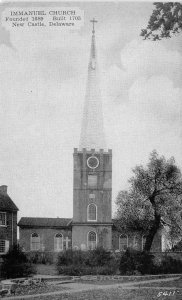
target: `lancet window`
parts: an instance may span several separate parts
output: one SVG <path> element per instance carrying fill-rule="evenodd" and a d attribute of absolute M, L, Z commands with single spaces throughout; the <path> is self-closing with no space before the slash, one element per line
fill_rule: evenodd
<path fill-rule="evenodd" d="M 96 221 L 97 219 L 97 206 L 93 203 L 92 203 L 88 205 L 87 212 L 87 220 L 90 221 Z"/>
<path fill-rule="evenodd" d="M 88 234 L 88 249 L 90 250 L 94 250 L 96 248 L 97 244 L 97 235 L 94 231 L 90 231 Z"/>
<path fill-rule="evenodd" d="M 31 251 L 35 251 L 40 250 L 40 236 L 36 233 L 32 233 L 31 236 Z"/>

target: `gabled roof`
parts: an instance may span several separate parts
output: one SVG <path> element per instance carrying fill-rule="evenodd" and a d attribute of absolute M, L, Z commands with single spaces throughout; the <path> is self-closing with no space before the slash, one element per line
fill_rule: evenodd
<path fill-rule="evenodd" d="M 0 211 L 17 211 L 19 210 L 10 197 L 6 194 L 7 195 L 0 193 Z"/>
<path fill-rule="evenodd" d="M 18 225 L 18 226 L 23 227 L 59 227 L 66 227 L 70 226 L 72 219 L 70 218 L 50 218 L 32 217 L 22 217 L 19 222 Z"/>

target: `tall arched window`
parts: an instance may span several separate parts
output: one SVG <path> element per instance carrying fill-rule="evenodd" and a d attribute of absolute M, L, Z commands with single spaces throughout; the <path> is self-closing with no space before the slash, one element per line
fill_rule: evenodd
<path fill-rule="evenodd" d="M 90 250 L 94 250 L 96 248 L 97 244 L 97 236 L 95 232 L 94 231 L 90 231 L 88 234 L 88 249 Z"/>
<path fill-rule="evenodd" d="M 54 240 L 54 251 L 58 252 L 63 250 L 63 235 L 60 233 L 59 233 L 55 235 Z"/>
<path fill-rule="evenodd" d="M 31 236 L 31 251 L 35 251 L 40 250 L 40 236 L 36 233 L 32 233 Z"/>
<path fill-rule="evenodd" d="M 88 205 L 87 212 L 87 220 L 90 221 L 97 221 L 97 206 L 93 203 L 92 203 Z"/>
<path fill-rule="evenodd" d="M 122 235 L 124 234 L 120 235 L 119 240 L 119 250 L 122 251 L 126 251 L 126 250 L 128 247 L 128 236 L 126 235 Z"/>
<path fill-rule="evenodd" d="M 143 251 L 145 246 L 146 240 L 146 236 L 144 234 L 142 237 L 142 251 Z"/>

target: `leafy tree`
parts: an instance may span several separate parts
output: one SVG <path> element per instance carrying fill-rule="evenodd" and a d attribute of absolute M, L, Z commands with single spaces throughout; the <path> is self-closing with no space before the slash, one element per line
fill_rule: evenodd
<path fill-rule="evenodd" d="M 152 244 L 155 235 L 162 225 L 166 225 L 170 228 L 170 232 L 173 236 L 173 238 L 179 236 L 182 230 L 182 176 L 179 168 L 175 164 L 174 157 L 167 160 L 163 157 L 159 157 L 155 149 L 150 155 L 147 167 L 137 166 L 132 170 L 134 174 L 129 181 L 130 186 L 128 191 L 120 191 L 116 199 L 117 211 L 117 219 L 118 226 L 127 231 L 137 230 L 145 232 L 146 238 L 146 242 L 144 248 L 145 251 L 150 251 Z"/>
<path fill-rule="evenodd" d="M 179 33 L 182 29 L 182 4 L 178 2 L 157 2 L 153 4 L 155 5 L 155 7 L 149 20 L 147 27 L 141 31 L 141 36 L 143 36 L 145 40 L 146 39 L 159 40 L 163 38 L 169 38 L 174 34 Z"/>
<path fill-rule="evenodd" d="M 26 255 L 21 249 L 19 246 L 20 245 L 15 245 L 11 248 L 10 248 L 7 254 L 3 256 L 3 262 L 1 268 L 1 273 L 2 277 L 7 278 L 15 278 L 28 276 L 35 272 L 35 271 L 32 265 L 29 261 Z"/>

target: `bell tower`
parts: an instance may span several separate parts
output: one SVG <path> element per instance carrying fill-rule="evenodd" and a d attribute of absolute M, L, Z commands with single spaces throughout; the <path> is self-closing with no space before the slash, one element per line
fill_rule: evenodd
<path fill-rule="evenodd" d="M 112 150 L 106 150 L 105 135 L 104 136 L 103 120 L 101 96 L 100 92 L 95 37 L 95 23 L 98 22 L 94 19 L 90 21 L 93 23 L 90 57 L 88 67 L 88 75 L 84 107 L 79 150 L 75 147 L 73 157 L 74 168 L 73 199 L 73 212 L 72 235 L 72 245 L 73 249 L 79 249 L 86 250 L 95 248 L 101 246 L 107 249 L 111 249 L 112 231 L 111 209 L 112 189 Z"/>

